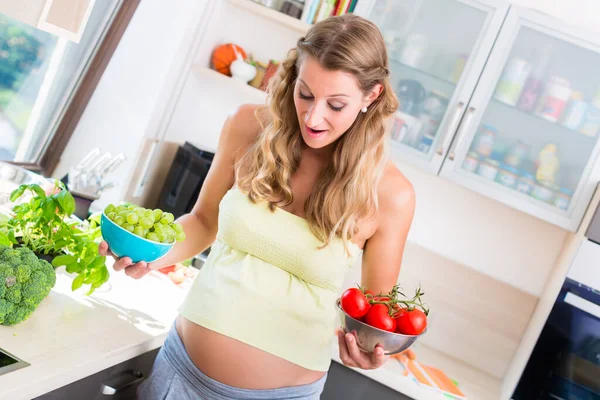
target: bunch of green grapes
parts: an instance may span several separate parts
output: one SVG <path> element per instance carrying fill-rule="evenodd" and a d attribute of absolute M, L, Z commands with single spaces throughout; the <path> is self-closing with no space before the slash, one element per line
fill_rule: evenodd
<path fill-rule="evenodd" d="M 147 209 L 131 204 L 124 204 L 116 206 L 110 203 L 104 211 L 107 217 L 120 226 L 136 235 L 155 242 L 166 243 L 172 243 L 176 241 L 183 241 L 186 237 L 182 225 L 175 223 L 173 214 L 159 209 Z"/>

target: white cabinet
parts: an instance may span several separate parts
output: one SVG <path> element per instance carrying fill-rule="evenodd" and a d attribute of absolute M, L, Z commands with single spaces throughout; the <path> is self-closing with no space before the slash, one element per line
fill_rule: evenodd
<path fill-rule="evenodd" d="M 576 230 L 591 198 L 598 179 L 598 169 L 594 170 L 598 156 L 598 133 L 600 129 L 600 76 L 596 73 L 600 67 L 600 37 L 567 25 L 535 12 L 512 6 L 505 21 L 467 108 L 466 115 L 456 133 L 454 146 L 443 165 L 441 175 L 470 189 L 569 230 Z"/>
<path fill-rule="evenodd" d="M 391 145 L 395 159 L 412 164 L 493 199 L 568 230 L 576 230 L 592 195 L 600 173 L 597 165 L 600 118 L 600 36 L 569 25 L 537 12 L 496 0 L 420 0 L 409 2 L 386 0 L 361 0 L 356 12 L 377 23 L 388 45 L 392 82 L 401 102 L 391 127 Z"/>
<path fill-rule="evenodd" d="M 391 145 L 398 158 L 433 173 L 438 173 L 446 156 L 451 141 L 477 83 L 509 7 L 507 2 L 496 0 L 421 0 L 408 2 L 388 0 L 360 0 L 354 13 L 369 19 L 378 25 L 387 44 L 392 84 L 402 104 L 393 119 L 391 129 L 392 138 Z"/>

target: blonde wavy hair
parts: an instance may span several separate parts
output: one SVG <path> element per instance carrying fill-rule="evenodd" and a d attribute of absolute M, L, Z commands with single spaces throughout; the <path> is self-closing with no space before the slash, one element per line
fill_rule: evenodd
<path fill-rule="evenodd" d="M 304 206 L 306 217 L 312 232 L 326 247 L 335 236 L 341 238 L 348 253 L 348 243 L 358 231 L 358 221 L 374 215 L 378 205 L 377 189 L 387 158 L 386 118 L 393 114 L 398 106 L 398 101 L 389 81 L 388 59 L 385 45 L 379 29 L 370 21 L 354 15 L 344 15 L 327 19 L 314 25 L 297 43 L 297 47 L 289 51 L 287 57 L 280 65 L 276 74 L 269 83 L 267 116 L 260 118 L 263 129 L 257 141 L 240 160 L 236 168 L 238 187 L 247 192 L 250 200 L 254 202 L 262 200 L 269 202 L 271 210 L 291 204 L 293 197 L 290 182 L 300 163 L 302 140 L 299 123 L 294 103 L 294 89 L 300 64 L 308 56 L 312 57 L 328 70 L 344 71 L 354 75 L 365 96 L 378 84 L 383 85 L 383 91 L 369 107 L 366 113 L 360 112 L 352 125 L 333 145 L 334 149 L 331 161 L 321 174 Z"/>

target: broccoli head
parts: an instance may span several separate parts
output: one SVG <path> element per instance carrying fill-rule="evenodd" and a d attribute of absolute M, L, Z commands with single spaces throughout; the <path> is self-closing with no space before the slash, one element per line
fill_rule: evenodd
<path fill-rule="evenodd" d="M 9 247 L 0 245 L 0 323 L 4 325 L 13 325 L 21 322 L 29 317 L 44 298 L 48 295 L 56 280 L 54 269 L 47 261 L 39 259 L 30 249 L 23 247 L 13 249 Z"/>

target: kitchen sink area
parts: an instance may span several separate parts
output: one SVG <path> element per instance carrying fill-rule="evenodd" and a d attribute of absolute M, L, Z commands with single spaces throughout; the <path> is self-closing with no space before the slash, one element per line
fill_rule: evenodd
<path fill-rule="evenodd" d="M 22 368 L 29 366 L 30 364 L 20 359 L 6 351 L 0 348 L 0 376 L 16 370 Z"/>

